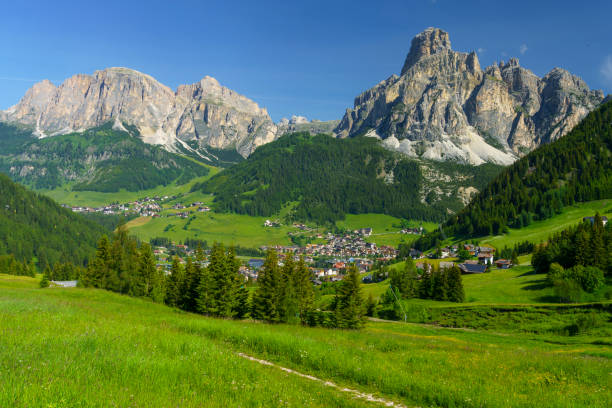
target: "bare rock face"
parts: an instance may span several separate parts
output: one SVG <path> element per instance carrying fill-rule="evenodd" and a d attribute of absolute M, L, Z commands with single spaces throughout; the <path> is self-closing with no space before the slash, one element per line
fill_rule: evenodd
<path fill-rule="evenodd" d="M 509 164 L 519 156 L 544 143 L 554 140 L 566 133 L 590 111 L 603 101 L 603 92 L 591 91 L 582 80 L 557 67 L 543 78 L 539 78 L 530 71 L 520 66 L 518 59 L 481 69 L 477 54 L 452 51 L 448 34 L 438 28 L 430 28 L 414 37 L 400 76 L 394 75 L 356 97 L 353 110 L 349 108 L 335 131 L 338 137 L 365 135 L 380 137 L 386 146 L 412 156 L 438 160 L 455 160 L 476 165 L 485 162 Z"/>
<path fill-rule="evenodd" d="M 220 85 L 214 78 L 206 77 L 196 84 L 180 86 L 176 92 L 147 75 L 125 68 L 109 68 L 95 72 L 93 76 L 79 74 L 68 79 L 58 87 L 47 81 L 36 84 L 30 89 L 18 104 L 4 112 L 0 120 L 34 126 L 36 135 L 44 137 L 84 130 L 113 120 L 118 128 L 125 124 L 137 127 L 144 141 L 148 143 L 162 145 L 172 152 L 180 148 L 193 149 L 184 142 L 196 141 L 198 146 L 209 146 L 221 149 L 235 149 L 246 158 L 258 146 L 276 139 L 277 129 L 264 107 L 260 108 L 255 102 Z"/>
<path fill-rule="evenodd" d="M 307 132 L 311 134 L 319 134 L 323 133 L 332 134 L 334 129 L 339 124 L 339 120 L 326 121 L 314 120 L 310 121 L 306 117 L 293 115 L 291 119 L 283 118 L 276 124 L 277 128 L 277 132 L 279 136 L 289 133 L 296 132 Z"/>

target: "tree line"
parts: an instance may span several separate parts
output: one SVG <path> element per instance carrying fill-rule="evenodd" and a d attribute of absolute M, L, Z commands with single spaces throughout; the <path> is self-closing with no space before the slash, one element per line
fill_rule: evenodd
<path fill-rule="evenodd" d="M 251 318 L 274 323 L 293 323 L 355 329 L 362 327 L 365 314 L 358 270 L 354 265 L 349 268 L 334 299 L 334 307 L 331 312 L 316 310 L 314 306 L 314 292 L 311 272 L 302 258 L 296 263 L 291 256 L 286 256 L 281 264 L 275 251 L 269 250 L 253 291 L 249 290 L 245 277 L 239 272 L 240 264 L 233 248 L 226 249 L 220 244 L 213 244 L 206 267 L 204 251 L 200 246 L 195 252 L 195 259 L 188 258 L 184 267 L 175 256 L 168 276 L 157 268 L 151 246 L 146 243 L 140 243 L 133 237 L 129 236 L 124 226 L 120 226 L 109 240 L 105 235 L 100 239 L 95 255 L 84 269 L 78 269 L 79 286 L 99 288 L 132 296 L 143 297 L 191 312 L 223 318 Z M 44 275 L 44 280 L 50 280 L 54 271 L 48 268 Z M 64 265 L 58 265 L 59 270 L 63 270 Z"/>
<path fill-rule="evenodd" d="M 369 316 L 376 315 L 390 319 L 396 319 L 401 318 L 401 307 L 399 303 L 403 299 L 419 298 L 464 303 L 465 296 L 460 269 L 456 265 L 450 268 L 436 268 L 432 265 L 426 264 L 425 268 L 419 273 L 412 258 L 406 258 L 404 268 L 394 268 L 382 267 L 378 273 L 389 278 L 389 288 L 381 297 L 379 306 L 373 298 L 369 298 L 366 303 Z"/>
<path fill-rule="evenodd" d="M 567 229 L 551 236 L 546 244 L 536 246 L 533 254 L 531 263 L 537 273 L 547 274 L 547 282 L 555 288 L 555 293 L 560 300 L 576 302 L 585 298 L 585 294 L 592 294 L 604 286 L 606 279 L 612 278 L 612 228 L 609 223 L 604 227 L 602 217 L 597 213 L 592 222 L 588 220 L 576 226 Z"/>

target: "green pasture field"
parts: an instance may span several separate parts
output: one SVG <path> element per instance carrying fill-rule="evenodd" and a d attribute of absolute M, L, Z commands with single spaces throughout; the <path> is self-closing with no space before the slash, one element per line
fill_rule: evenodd
<path fill-rule="evenodd" d="M 410 407 L 440 406 L 451 407 L 609 407 L 612 403 L 609 375 L 612 369 L 610 344 L 589 333 L 571 337 L 442 328 L 434 325 L 371 322 L 361 331 L 350 331 L 214 319 L 186 313 L 143 300 L 92 289 L 38 288 L 38 280 L 4 275 L 0 277 L 0 376 L 3 386 L 0 391 L 0 406 L 25 407 L 148 406 L 246 406 L 250 407 L 277 406 L 384 406 L 375 402 L 366 402 L 336 388 L 243 358 L 238 353 L 260 358 L 336 384 Z"/>

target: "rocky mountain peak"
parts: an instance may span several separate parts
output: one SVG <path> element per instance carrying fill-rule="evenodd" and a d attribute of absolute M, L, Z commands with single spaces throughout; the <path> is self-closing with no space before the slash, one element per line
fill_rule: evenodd
<path fill-rule="evenodd" d="M 451 50 L 451 45 L 449 35 L 448 33 L 438 28 L 430 27 L 425 30 L 414 37 L 411 43 L 411 47 L 401 72 L 403 74 L 418 61 L 425 57 L 448 50 Z"/>
<path fill-rule="evenodd" d="M 179 86 L 176 92 L 149 76 L 135 70 L 121 67 L 112 67 L 97 71 L 93 75 L 77 74 L 67 79 L 58 87 L 47 81 L 35 84 L 16 106 L 0 114 L 0 121 L 14 122 L 31 126 L 38 136 L 43 137 L 83 130 L 111 122 L 120 129 L 122 123 L 136 126 L 146 143 L 162 145 L 169 151 L 193 150 L 196 145 L 205 152 L 207 146 L 219 149 L 235 149 L 246 158 L 257 146 L 275 140 L 277 130 L 265 108 L 261 108 L 253 101 L 223 86 L 214 78 L 207 76 L 195 84 Z"/>
<path fill-rule="evenodd" d="M 486 162 L 508 164 L 540 144 L 557 139 L 566 133 L 603 100 L 602 91 L 591 91 L 581 79 L 562 69 L 555 69 L 542 78 L 520 65 L 517 58 L 481 69 L 476 53 L 452 51 L 448 34 L 440 29 L 429 28 L 415 37 L 400 76 L 393 76 L 356 96 L 353 109 L 348 109 L 335 131 L 338 137 L 365 135 L 376 136 L 384 140 L 384 145 L 407 155 L 436 160 L 456 160 L 477 165 Z"/>

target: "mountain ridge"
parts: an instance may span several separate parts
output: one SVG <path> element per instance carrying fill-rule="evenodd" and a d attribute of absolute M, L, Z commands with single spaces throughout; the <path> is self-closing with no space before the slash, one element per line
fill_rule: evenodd
<path fill-rule="evenodd" d="M 193 150 L 186 142 L 196 141 L 198 146 L 208 146 L 219 149 L 235 149 L 245 158 L 258 146 L 275 139 L 277 130 L 266 109 L 246 97 L 220 85 L 216 79 L 208 76 L 193 84 L 178 86 L 175 92 L 149 75 L 125 67 L 112 67 L 96 71 L 93 75 L 75 74 L 58 86 L 46 80 L 35 84 L 16 105 L 0 113 L 0 121 L 31 126 L 35 135 L 41 138 L 62 134 L 84 131 L 111 121 L 136 126 L 144 142 L 165 146 L 168 151 Z M 199 152 L 200 157 L 205 158 L 205 153 Z"/>
<path fill-rule="evenodd" d="M 386 146 L 410 156 L 441 160 L 458 160 L 476 165 L 486 161 L 507 165 L 537 146 L 559 138 L 573 128 L 579 121 L 604 100 L 603 92 L 590 90 L 581 79 L 560 68 L 555 68 L 541 79 L 521 66 L 516 58 L 482 69 L 475 52 L 466 53 L 452 50 L 449 33 L 437 28 L 428 28 L 413 39 L 400 76 L 393 75 L 357 96 L 352 109 L 348 109 L 335 131 L 338 137 L 350 137 L 365 134 L 383 139 Z"/>

